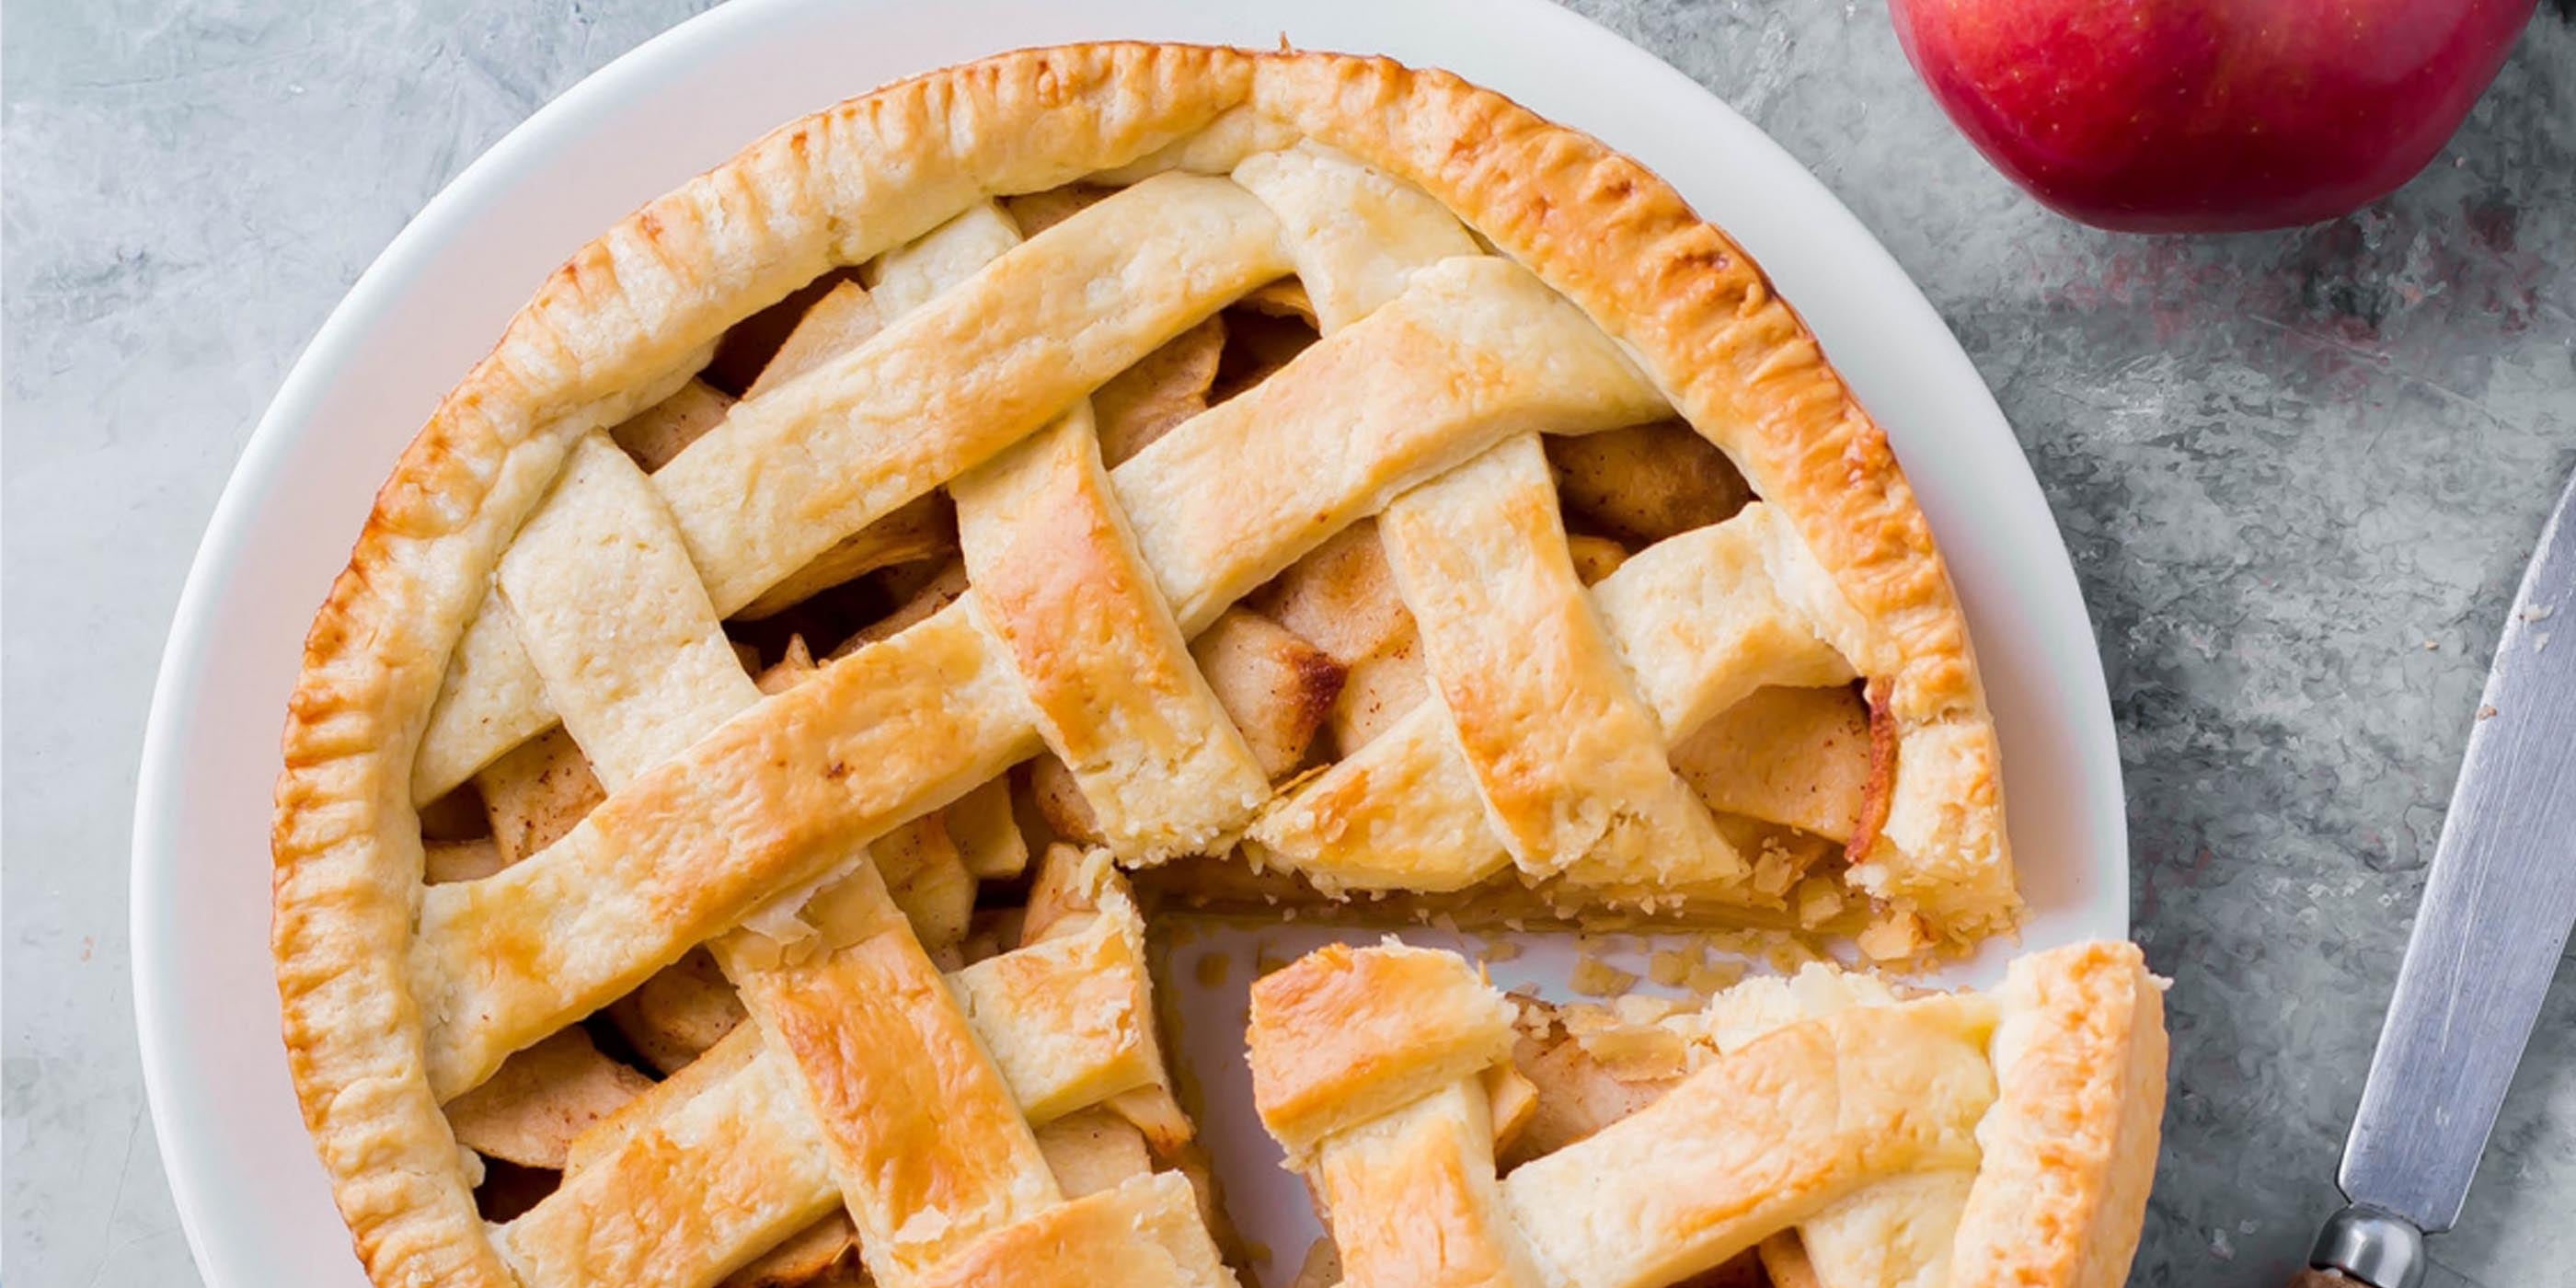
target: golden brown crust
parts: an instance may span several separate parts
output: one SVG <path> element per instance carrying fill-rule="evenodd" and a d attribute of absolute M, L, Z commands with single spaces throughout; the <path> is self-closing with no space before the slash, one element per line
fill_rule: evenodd
<path fill-rule="evenodd" d="M 1971 1133 L 1994 1094 L 1975 1007 L 1953 998 L 1933 998 L 1904 1006 L 1859 1008 L 1783 1028 L 1709 1062 L 1652 1106 L 1574 1145 L 1523 1166 L 1504 1179 L 1504 1194 L 1521 1232 L 1553 1281 L 1593 1288 L 1645 1288 L 1712 1268 L 1873 1180 L 1972 1155 Z"/>
<path fill-rule="evenodd" d="M 1390 944 L 1369 950 L 1329 945 L 1254 983 L 1248 1032 L 1255 1101 L 1264 1125 L 1298 1158 L 1325 1136 L 1480 1072 L 1505 1057 L 1512 1046 L 1512 1008 L 1454 954 Z"/>
<path fill-rule="evenodd" d="M 1984 1158 L 1961 1221 L 1951 1280 L 1953 1288 L 2112 1288 L 2125 1281 L 2138 1240 L 2154 1171 L 2165 1093 L 2167 1054 L 2161 987 L 2134 944 L 2093 942 L 2037 953 L 2015 962 L 1998 996 L 2006 1010 L 1993 1045 L 2000 1099 L 1977 1133 Z"/>
<path fill-rule="evenodd" d="M 1008 652 L 1052 751 L 1071 769 L 1113 849 L 1124 858 L 1161 860 L 1206 850 L 1218 837 L 1237 830 L 1267 794 L 1268 779 L 1189 654 L 1186 640 L 1134 549 L 1084 414 L 1040 431 L 951 486 L 959 499 L 962 541 L 980 623 Z"/>
<path fill-rule="evenodd" d="M 1423 639 L 1428 674 L 1492 826 L 1523 871 L 1543 877 L 1572 872 L 1591 885 L 1661 887 L 1737 876 L 1745 866 L 1670 764 L 1658 715 L 1632 684 L 1601 614 L 1575 575 L 1543 450 L 1535 435 L 1516 438 L 1398 499 L 1381 518 L 1380 532 Z"/>
<path fill-rule="evenodd" d="M 929 1196 L 954 1212 L 980 1192 L 962 1154 L 994 1159 L 1010 1150 L 1022 1119 L 1113 1114 L 1162 1075 L 1149 1026 L 1135 1020 L 1148 1006 L 1146 969 L 1136 951 L 1142 925 L 1103 864 L 1081 870 L 1083 910 L 1058 922 L 1061 932 L 948 976 L 978 1050 L 990 1055 L 1018 1113 L 987 1103 L 994 1081 L 948 1027 L 961 1009 L 902 970 L 918 949 L 899 950 L 883 891 L 837 887 L 808 907 L 835 933 L 878 930 L 859 952 L 861 961 L 756 973 L 796 976 L 799 991 L 828 990 L 855 971 L 879 979 L 863 992 L 868 1006 L 839 1009 L 826 1017 L 840 1044 L 773 1044 L 759 1024 L 742 1025 L 698 1059 L 582 1132 L 566 1152 L 564 1185 L 515 1218 L 499 1238 L 528 1285 L 699 1288 L 822 1212 L 850 1202 L 835 1178 L 825 1135 L 808 1106 L 858 1081 L 878 1088 L 877 1135 L 925 1134 L 952 1158 L 869 1170 L 865 1211 L 924 1193 L 924 1176 L 956 1179 Z M 900 1093 L 907 1078 L 936 1079 L 943 1096 L 932 1103 L 935 1131 L 898 1107 L 921 1103 Z M 1041 1127 L 1035 1143 L 1062 1184 L 1063 1168 Z M 1167 1155 L 1189 1132 L 1185 1123 L 1154 1147 Z M 882 986 L 888 966 L 898 968 L 894 987 Z"/>
<path fill-rule="evenodd" d="M 1139 1288 L 1213 1288 L 1233 1281 L 1201 1219 L 1189 1183 L 1176 1172 L 1133 1178 L 1118 1186 L 1055 1206 L 1036 1216 L 993 1233 L 918 1281 L 925 1288 L 1084 1288 L 1111 1283 Z"/>
<path fill-rule="evenodd" d="M 576 1140 L 562 1187 L 495 1233 L 506 1257 L 524 1285 L 618 1285 L 622 1288 L 695 1288 L 823 1216 L 838 1198 L 824 1149 L 782 1060 L 766 1054 L 756 1033 L 747 1028 L 689 1071 L 664 1082 Z"/>
<path fill-rule="evenodd" d="M 1842 385 L 1809 332 L 1739 247 L 1696 215 L 1673 189 L 1634 160 L 1443 71 L 1409 69 L 1390 60 L 1304 54 L 1259 60 L 1254 93 L 1261 110 L 1423 188 L 1634 348 L 1685 417 L 1743 465 L 1757 492 L 1790 511 L 1802 535 L 1865 614 L 1887 627 L 1899 651 L 1897 710 L 1911 722 L 1982 709 L 1962 619 L 1929 530 L 1880 429 Z"/>
<path fill-rule="evenodd" d="M 582 433 L 615 425 L 678 390 L 726 328 L 820 276 L 914 237 L 988 193 L 1038 190 L 1137 160 L 1246 102 L 1426 188 L 1640 352 L 1678 407 L 1786 511 L 1848 596 L 1888 632 L 1895 709 L 1908 726 L 1983 717 L 1963 623 L 1925 526 L 1883 440 L 1742 254 L 1636 164 L 1453 77 L 1374 60 L 1164 46 L 1092 45 L 1017 53 L 904 81 L 785 126 L 586 245 L 547 281 L 404 453 L 311 630 L 285 734 L 274 838 L 275 945 L 286 1043 L 301 1105 L 362 1260 L 379 1285 L 511 1283 L 477 1215 L 452 1134 L 430 1088 L 426 1024 L 407 964 L 423 866 L 412 810 L 413 756 L 452 651 L 499 557 Z M 1962 826 L 2000 819 L 1990 757 L 1964 777 L 1979 800 Z"/>
<path fill-rule="evenodd" d="M 1536 1288 L 1542 1281 L 1520 1250 L 1496 1182 L 1492 1111 L 1479 1079 L 1469 1078 L 1378 1119 L 1337 1134 L 1324 1147 L 1310 1174 L 1326 1209 L 1349 1283 L 1360 1285 L 1409 1285 L 1418 1288 Z"/>
<path fill-rule="evenodd" d="M 803 968 L 738 972 L 752 1015 L 793 1066 L 862 1235 L 862 1254 L 874 1274 L 899 1265 L 909 1278 L 960 1250 L 979 1235 L 1027 1219 L 1062 1200 L 1031 1129 L 932 965 L 879 892 L 880 911 L 872 915 L 885 929 Z"/>
<path fill-rule="evenodd" d="M 1782 1284 L 1933 1283 L 1998 1288 L 2110 1288 L 2125 1277 L 2153 1170 L 2164 1067 L 2158 988 L 2133 945 L 2090 942 L 2018 959 L 1997 992 L 1904 999 L 1879 980 L 1814 963 L 1793 978 L 1753 979 L 1716 995 L 1697 1013 L 1640 1006 L 1621 1020 L 1568 1008 L 1558 1052 L 1673 1049 L 1643 1062 L 1635 1085 L 1597 1087 L 1609 1066 L 1583 1071 L 1548 1057 L 1557 1024 L 1543 1003 L 1527 1002 L 1515 1063 L 1535 1081 L 1543 1107 L 1572 1098 L 1598 1119 L 1509 1170 L 1495 1195 L 1495 1121 L 1476 1078 L 1378 1100 L 1336 1122 L 1311 1154 L 1286 1137 L 1291 1166 L 1307 1169 L 1354 1282 L 1522 1283 L 1509 1269 L 1525 1249 L 1550 1284 L 1644 1288 L 1684 1281 L 1756 1246 Z M 1462 958 L 1392 946 L 1321 951 L 1277 974 L 1301 994 L 1354 994 L 1255 1022 L 1250 1037 L 1255 1068 L 1330 1064 L 1365 1044 L 1378 1068 L 1330 1082 L 1343 1104 L 1358 1104 L 1443 1042 L 1393 1033 L 1346 1036 L 1362 994 L 1404 997 L 1441 969 L 1468 978 Z"/>

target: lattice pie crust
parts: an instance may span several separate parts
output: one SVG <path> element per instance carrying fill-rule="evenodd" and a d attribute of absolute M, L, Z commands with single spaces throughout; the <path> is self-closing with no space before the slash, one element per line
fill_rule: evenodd
<path fill-rule="evenodd" d="M 1327 1209 L 1345 1283 L 1656 1288 L 1713 1272 L 1749 1251 L 1759 1262 L 1742 1268 L 1784 1286 L 2114 1284 L 2124 1281 L 2152 1179 L 2166 1065 L 2160 989 L 2131 945 L 2083 944 L 2021 958 L 1996 993 L 1901 997 L 1873 979 L 1811 964 L 1792 979 L 1755 979 L 1718 994 L 1702 1009 L 1655 1016 L 1559 1015 L 1525 998 L 1517 1008 L 1453 953 L 1390 945 L 1321 950 L 1255 984 L 1249 1038 L 1259 1113 Z"/>
<path fill-rule="evenodd" d="M 1357 906 L 1395 915 L 1633 919 L 1806 927 L 1896 961 L 1958 950 L 2015 924 L 1994 737 L 1954 593 L 1886 441 L 1744 255 L 1637 164 L 1448 75 L 1333 55 L 1105 44 L 1011 54 L 894 85 L 788 125 L 584 246 L 541 290 L 406 450 L 309 636 L 277 797 L 275 950 L 296 1089 L 361 1257 L 378 1285 L 1203 1284 L 1231 1282 L 1221 1220 L 1158 1048 L 1143 927 L 1156 904 Z M 1455 960 L 1387 949 L 1303 963 L 1266 991 L 1327 970 L 1411 972 L 1362 1027 L 1303 1035 L 1301 1010 L 1253 1033 L 1271 1124 L 1318 1179 L 1353 1267 L 1419 1254 L 1414 1218 L 1472 1221 L 1447 1263 L 1354 1274 L 1354 1283 L 1660 1284 L 1791 1225 L 1825 1283 L 1937 1282 L 1825 1271 L 1872 1212 L 1938 1208 L 1959 1232 L 1951 1282 L 2106 1283 L 2126 1261 L 2151 1148 L 2162 1034 L 2133 959 L 2105 949 L 2029 962 L 2001 995 L 1854 1007 L 1711 1056 L 1651 1109 L 1496 1179 L 1492 1147 L 1514 1016 Z M 1694 1180 L 1686 1201 L 1636 1169 L 1595 1184 L 1601 1153 L 1652 1143 Z M 2125 1008 L 2094 1033 L 2069 1019 L 2075 994 Z"/>

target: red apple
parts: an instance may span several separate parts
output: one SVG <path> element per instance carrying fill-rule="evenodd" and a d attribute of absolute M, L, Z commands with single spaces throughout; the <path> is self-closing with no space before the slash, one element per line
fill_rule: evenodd
<path fill-rule="evenodd" d="M 1900 43 L 1944 110 L 1991 162 L 2047 205 L 2073 218 L 2107 228 L 2154 232 L 2236 231 L 2290 226 L 2338 217 L 2388 193 L 2419 172 L 2448 140 L 2497 71 L 2536 0 L 1890 0 Z"/>

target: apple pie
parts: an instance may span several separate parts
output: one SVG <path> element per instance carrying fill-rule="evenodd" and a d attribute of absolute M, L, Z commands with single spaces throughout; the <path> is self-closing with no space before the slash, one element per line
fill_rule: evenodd
<path fill-rule="evenodd" d="M 1785 929 L 1831 937 L 1879 963 L 1935 960 L 2016 926 L 1996 742 L 1957 599 L 1888 443 L 1751 261 L 1637 163 L 1450 75 L 1340 55 L 1109 43 L 1014 53 L 900 82 L 787 125 L 578 249 L 437 408 L 395 467 L 308 637 L 276 794 L 274 950 L 299 1101 L 366 1269 L 378 1285 L 1206 1285 L 1243 1264 L 1159 1046 L 1145 928 L 1158 909 Z M 2046 1186 L 2050 1134 L 2118 1114 L 2111 1191 L 2030 1252 L 2122 1260 L 2134 1228 L 2146 1038 L 2102 1082 L 2019 1075 L 2015 1033 L 2056 1017 L 2047 960 L 1995 1001 L 1916 1001 L 1795 1022 L 1706 1068 L 1778 1080 L 1776 1104 L 1707 1104 L 1694 1071 L 1653 1107 L 1747 1148 L 1860 1149 L 1798 1114 L 1932 1086 L 1945 1097 L 1912 1136 L 1811 1166 L 1785 1154 L 1719 1236 L 1598 1249 L 1550 1236 L 1519 1203 L 1586 1143 L 1469 1186 L 1481 1222 L 1514 1221 L 1535 1282 L 1636 1283 L 1935 1171 L 1974 1172 L 1962 1232 L 2012 1177 Z M 1282 1120 L 1326 1180 L 1371 1169 L 1352 1132 L 1499 1141 L 1501 1004 L 1452 978 L 1421 1022 L 1475 1021 L 1410 1081 Z M 1826 1057 L 1883 1029 L 1912 1043 L 1835 1075 Z M 1322 1060 L 1291 1027 L 1254 1035 L 1258 1061 Z"/>

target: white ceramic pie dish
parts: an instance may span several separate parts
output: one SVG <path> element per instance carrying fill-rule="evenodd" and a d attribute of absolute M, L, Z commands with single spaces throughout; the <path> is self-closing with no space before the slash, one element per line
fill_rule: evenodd
<path fill-rule="evenodd" d="M 740 0 L 639 48 L 540 111 L 440 194 L 361 279 L 293 370 L 226 489 L 182 598 L 147 730 L 136 819 L 133 930 L 138 1023 L 156 1125 L 183 1224 L 208 1282 L 364 1285 L 292 1101 L 268 952 L 268 815 L 279 731 L 304 632 L 391 462 L 434 403 L 561 257 L 642 201 L 717 162 L 776 123 L 906 74 L 1017 46 L 1122 37 L 1361 50 L 1453 69 L 1640 158 L 1755 254 L 1895 441 L 1966 602 L 2006 754 L 2011 829 L 2031 910 L 2026 947 L 2126 933 L 2126 848 L 2118 765 L 2095 643 L 2061 541 L 2014 438 L 1965 355 L 1893 260 L 1801 166 L 1708 93 L 1650 56 L 1541 0 L 1306 0 L 1292 7 L 1165 0 L 971 0 L 933 5 L 820 0 Z M 1291 1266 L 1312 1223 L 1295 1182 L 1236 1179 L 1237 1214 Z M 1268 1144 L 1246 1115 L 1221 1112 L 1233 1089 L 1213 1078 L 1210 1135 L 1221 1164 L 1255 1160 Z M 1237 1014 L 1246 972 L 1238 961 L 1228 987 L 1186 997 L 1191 1013 Z M 1513 964 L 1514 976 L 1546 976 L 1567 958 L 1540 952 Z M 1204 1070 L 1240 1049 L 1183 1056 Z"/>

